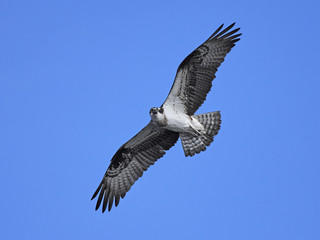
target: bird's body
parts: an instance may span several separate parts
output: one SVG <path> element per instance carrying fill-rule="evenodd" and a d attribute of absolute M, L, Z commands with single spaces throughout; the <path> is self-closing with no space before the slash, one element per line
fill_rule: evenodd
<path fill-rule="evenodd" d="M 180 133 L 187 132 L 192 132 L 196 131 L 201 132 L 204 130 L 204 127 L 200 124 L 198 120 L 192 116 L 187 115 L 185 112 L 179 111 L 179 109 L 177 109 L 171 106 L 166 106 L 164 107 L 163 108 L 163 113 L 159 113 L 162 111 L 160 111 L 156 113 L 151 112 L 150 115 L 152 122 L 156 124 L 160 127 L 176 132 Z"/>
<path fill-rule="evenodd" d="M 180 137 L 185 156 L 192 156 L 205 150 L 213 141 L 214 136 L 219 132 L 221 121 L 221 116 L 219 111 L 209 113 L 194 115 L 197 110 L 205 100 L 207 95 L 211 88 L 215 73 L 227 54 L 239 39 L 240 34 L 234 34 L 240 29 L 229 30 L 235 25 L 233 24 L 221 31 L 223 24 L 201 45 L 184 59 L 178 68 L 174 83 L 164 103 L 158 108 L 151 108 L 149 113 L 152 120 L 142 130 L 127 142 L 120 147 L 113 157 L 109 166 L 101 182 L 93 196 L 92 199 L 99 195 L 96 206 L 97 210 L 103 201 L 102 211 L 104 212 L 107 207 L 110 212 L 114 201 L 116 207 L 119 203 L 120 197 L 123 198 L 137 179 L 142 176 L 144 172 L 160 158 L 175 144 Z"/>

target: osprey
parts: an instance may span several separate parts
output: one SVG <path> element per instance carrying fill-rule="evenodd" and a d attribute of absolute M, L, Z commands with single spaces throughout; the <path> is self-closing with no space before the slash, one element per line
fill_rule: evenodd
<path fill-rule="evenodd" d="M 212 86 L 212 82 L 215 77 L 215 73 L 229 51 L 234 47 L 236 42 L 240 40 L 240 34 L 236 34 L 240 28 L 230 31 L 235 23 L 222 30 L 223 24 L 201 45 L 183 60 L 178 68 L 173 85 L 164 103 L 159 107 L 152 107 L 149 113 L 151 120 L 142 130 L 131 139 L 120 147 L 113 157 L 109 166 L 91 200 L 95 198 L 100 193 L 96 205 L 97 211 L 103 199 L 102 212 L 104 212 L 108 205 L 108 211 L 110 211 L 114 202 L 117 207 L 121 198 L 123 198 L 138 178 L 142 176 L 144 172 L 160 158 L 175 144 L 180 137 L 185 156 L 192 156 L 205 150 L 213 141 L 214 136 L 219 132 L 221 121 L 221 116 L 219 111 L 202 114 L 194 115 L 197 110 L 205 100 L 208 93 Z"/>

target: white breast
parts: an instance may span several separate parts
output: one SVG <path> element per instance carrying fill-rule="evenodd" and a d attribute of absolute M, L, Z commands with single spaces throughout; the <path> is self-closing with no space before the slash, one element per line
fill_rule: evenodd
<path fill-rule="evenodd" d="M 181 132 L 190 132 L 190 130 L 194 129 L 199 130 L 203 130 L 203 126 L 194 118 L 189 116 L 183 112 L 177 111 L 176 109 L 169 107 L 168 107 L 164 109 L 164 112 L 166 116 L 167 121 L 167 125 L 166 128 L 172 131 Z"/>

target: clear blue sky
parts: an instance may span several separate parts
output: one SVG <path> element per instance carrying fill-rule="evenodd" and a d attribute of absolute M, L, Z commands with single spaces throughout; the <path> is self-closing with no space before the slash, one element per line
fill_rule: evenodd
<path fill-rule="evenodd" d="M 319 3 L 312 1 L 121 1 L 12 1 L 1 0 L 0 5 L 0 184 L 1 190 L 0 221 L 0 239 L 231 239 L 260 240 L 280 239 L 320 239 L 320 136 L 319 30 Z M 222 23 L 229 24 L 235 21 L 244 35 L 219 69 L 211 92 L 198 113 L 220 110 L 222 115 L 221 130 L 209 150 L 194 157 L 185 159 L 180 141 L 139 179 L 117 208 L 106 214 L 94 211 L 95 202 L 90 199 L 116 150 L 143 127 L 149 120 L 149 108 L 161 105 L 167 95 L 180 62 L 199 45 Z"/>

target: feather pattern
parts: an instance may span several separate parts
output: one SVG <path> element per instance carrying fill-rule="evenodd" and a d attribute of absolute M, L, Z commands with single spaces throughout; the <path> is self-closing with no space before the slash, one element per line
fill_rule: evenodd
<path fill-rule="evenodd" d="M 120 199 L 124 197 L 136 180 L 143 175 L 144 172 L 160 158 L 165 154 L 165 150 L 169 150 L 177 141 L 179 137 L 178 133 L 162 128 L 157 127 L 154 123 L 150 122 L 146 127 L 142 129 L 139 133 L 121 147 L 116 153 L 112 159 L 110 164 L 102 180 L 92 198 L 93 200 L 100 191 L 96 206 L 96 211 L 102 203 L 102 213 L 106 210 L 110 211 L 114 202 L 116 207 L 119 203 Z"/>
<path fill-rule="evenodd" d="M 131 188 L 134 183 L 142 176 L 144 172 L 160 158 L 175 144 L 180 136 L 185 154 L 187 156 L 192 156 L 205 150 L 213 141 L 214 136 L 219 132 L 221 120 L 219 112 L 215 112 L 197 115 L 192 116 L 203 103 L 212 86 L 212 82 L 215 77 L 215 73 L 227 54 L 239 39 L 240 34 L 236 34 L 240 28 L 232 30 L 234 23 L 223 30 L 223 24 L 201 45 L 185 58 L 179 66 L 177 72 L 174 82 L 167 98 L 160 108 L 151 108 L 159 111 L 158 117 L 151 116 L 152 120 L 137 134 L 131 139 L 119 148 L 113 157 L 109 166 L 92 198 L 98 197 L 96 204 L 96 211 L 102 205 L 102 213 L 106 210 L 110 211 L 113 205 L 118 206 L 120 198 L 124 198 L 126 194 Z M 190 133 L 190 127 L 196 131 Z M 193 128 L 192 120 L 196 123 Z M 159 115 L 163 117 L 160 120 Z"/>
<path fill-rule="evenodd" d="M 213 141 L 215 135 L 217 135 L 220 128 L 221 120 L 221 116 L 219 111 L 215 112 L 214 112 L 196 115 L 192 116 L 194 117 L 202 124 L 204 128 L 204 132 L 200 134 L 198 133 L 180 133 L 180 136 L 185 156 L 192 156 L 196 154 L 206 150 L 206 146 L 209 146 Z"/>
<path fill-rule="evenodd" d="M 178 68 L 175 80 L 167 98 L 163 104 L 163 106 L 169 105 L 184 109 L 178 109 L 189 115 L 193 115 L 206 99 L 206 97 L 212 86 L 212 82 L 215 77 L 215 74 L 218 68 L 224 60 L 225 57 L 239 39 L 240 34 L 233 35 L 241 28 L 238 28 L 230 31 L 236 23 L 234 23 L 221 31 L 223 25 L 220 26 L 207 40 L 184 59 Z"/>

